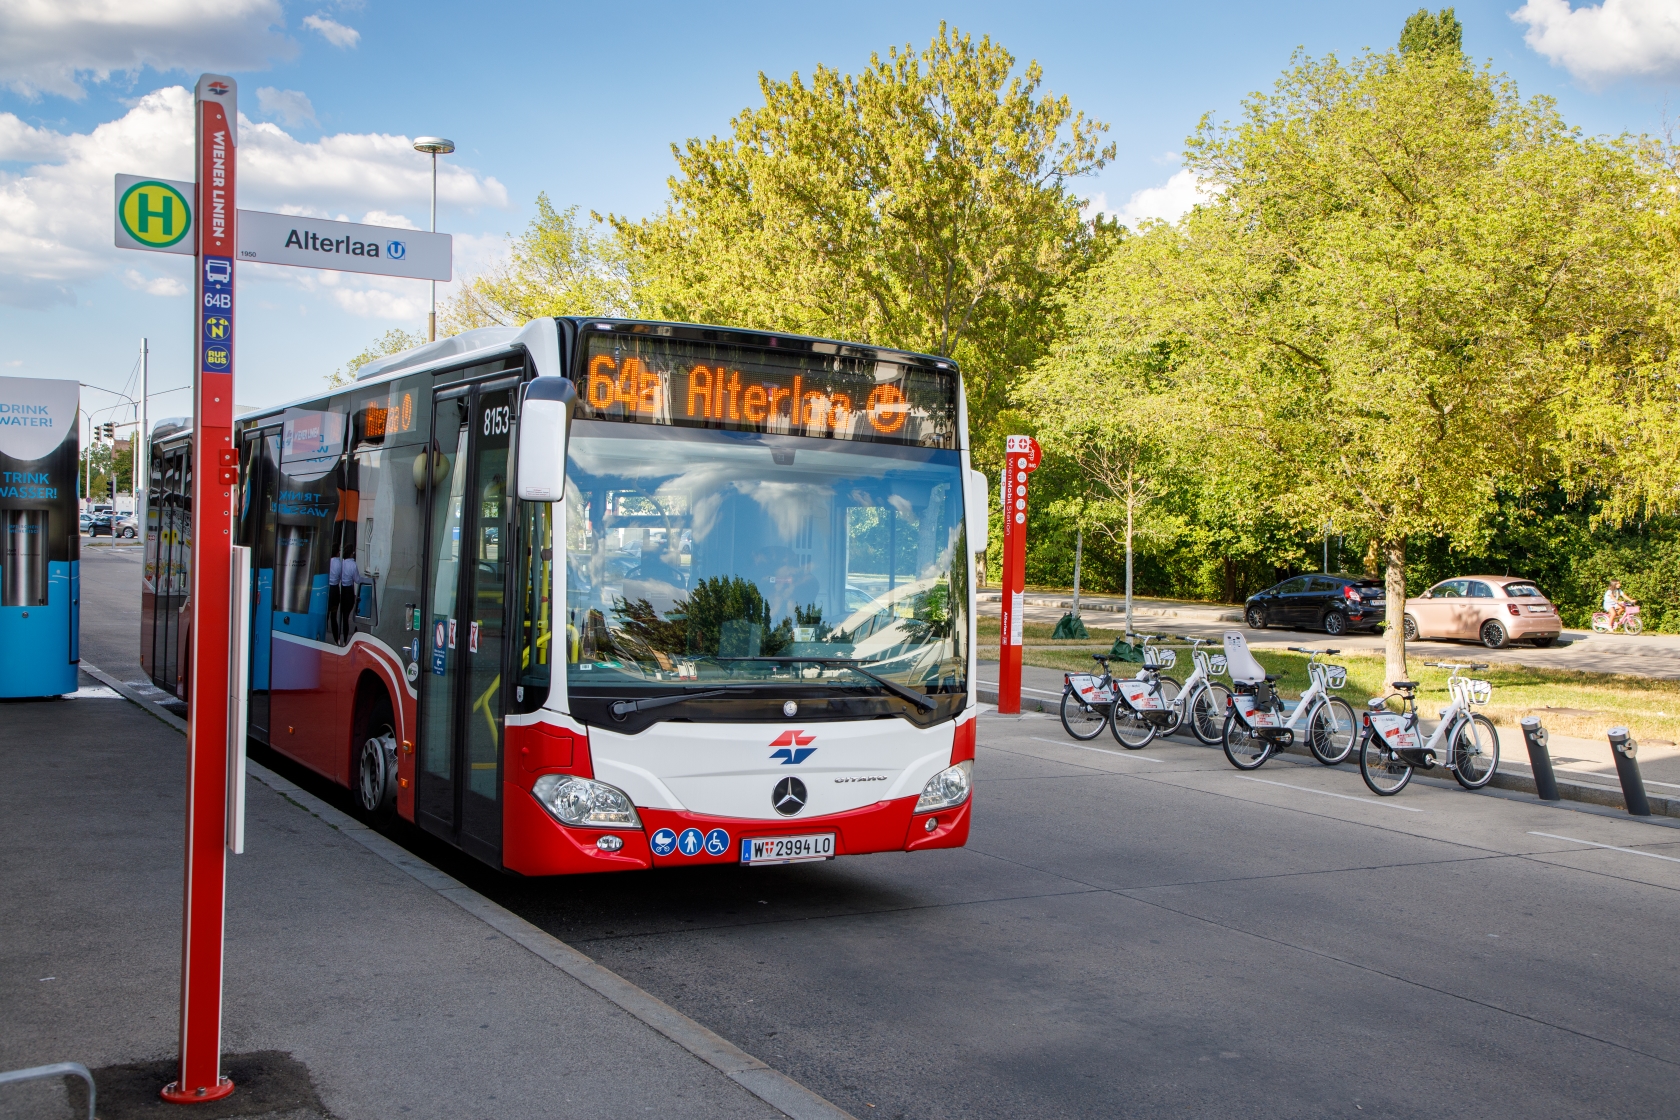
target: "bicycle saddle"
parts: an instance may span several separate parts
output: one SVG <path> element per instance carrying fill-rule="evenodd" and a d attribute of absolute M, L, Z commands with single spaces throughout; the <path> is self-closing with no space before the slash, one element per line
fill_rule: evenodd
<path fill-rule="evenodd" d="M 1393 688 L 1406 691 L 1414 691 L 1419 687 L 1417 682 L 1409 681 L 1395 681 L 1390 683 Z"/>
<path fill-rule="evenodd" d="M 1091 656 L 1092 660 L 1096 661 L 1106 667 L 1111 658 L 1107 655 L 1099 654 L 1092 654 Z"/>

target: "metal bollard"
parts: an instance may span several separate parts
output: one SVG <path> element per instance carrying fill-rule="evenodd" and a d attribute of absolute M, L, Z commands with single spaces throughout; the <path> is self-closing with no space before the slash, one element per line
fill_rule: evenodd
<path fill-rule="evenodd" d="M 1537 717 L 1530 716 L 1522 719 L 1520 723 L 1527 747 L 1539 799 L 1546 801 L 1557 801 L 1561 799 L 1548 748 L 1548 733 Z"/>
<path fill-rule="evenodd" d="M 1614 727 L 1607 731 L 1623 791 L 1626 808 L 1630 815 L 1651 816 L 1651 811 L 1636 760 L 1637 744 L 1626 727 Z"/>

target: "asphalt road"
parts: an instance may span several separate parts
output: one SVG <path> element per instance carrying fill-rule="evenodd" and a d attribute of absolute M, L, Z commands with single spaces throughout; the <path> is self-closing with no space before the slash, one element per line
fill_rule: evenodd
<path fill-rule="evenodd" d="M 559 880 L 516 880 L 480 868 L 408 830 L 397 837 L 413 849 L 859 1117 L 1318 1116 L 1673 1116 L 1680 1091 L 1680 829 L 1415 780 L 1398 799 L 1371 798 L 1353 770 L 1276 759 L 1254 775 L 1238 775 L 1216 750 L 1176 742 L 1133 753 L 1071 742 L 1053 717 L 985 715 L 980 729 L 973 837 L 965 850 L 871 856 L 773 870 L 728 868 Z M 90 609 L 108 582 L 83 576 Z"/>

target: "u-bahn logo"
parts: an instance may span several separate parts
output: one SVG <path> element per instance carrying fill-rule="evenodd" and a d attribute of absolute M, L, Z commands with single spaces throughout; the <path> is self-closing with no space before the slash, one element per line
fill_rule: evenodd
<path fill-rule="evenodd" d="M 187 234 L 191 224 L 191 207 L 182 193 L 166 183 L 151 180 L 135 183 L 123 194 L 118 206 L 118 216 L 125 233 L 149 248 L 166 248 L 180 242 Z"/>

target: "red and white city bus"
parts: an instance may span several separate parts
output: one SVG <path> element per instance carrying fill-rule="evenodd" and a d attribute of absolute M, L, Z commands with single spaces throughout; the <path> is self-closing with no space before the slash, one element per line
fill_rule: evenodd
<path fill-rule="evenodd" d="M 798 336 L 667 323 L 564 318 L 469 332 L 364 366 L 352 387 L 240 418 L 241 478 L 237 539 L 253 551 L 250 735 L 348 788 L 370 818 L 403 817 L 499 868 L 535 875 L 733 862 L 775 864 L 861 853 L 961 846 L 968 836 L 976 718 L 973 553 L 986 547 L 987 480 L 970 468 L 963 386 L 953 363 L 928 356 Z M 159 586 L 185 587 L 167 528 L 171 470 L 185 480 L 190 463 L 154 463 L 155 507 L 149 510 L 144 657 L 157 684 L 179 691 L 190 642 L 180 604 Z"/>

